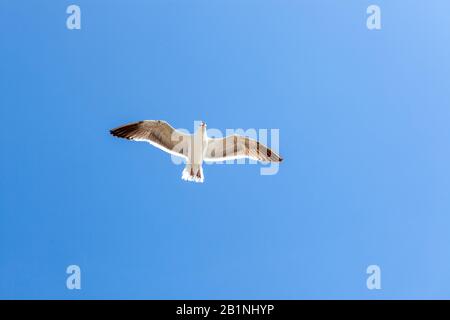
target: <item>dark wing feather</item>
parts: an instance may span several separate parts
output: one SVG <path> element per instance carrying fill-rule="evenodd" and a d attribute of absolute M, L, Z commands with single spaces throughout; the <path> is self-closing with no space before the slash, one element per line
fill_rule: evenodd
<path fill-rule="evenodd" d="M 145 120 L 124 125 L 111 130 L 110 133 L 114 136 L 131 140 L 148 142 L 161 149 L 172 154 L 179 156 L 187 157 L 188 153 L 190 136 L 175 129 L 166 122 L 159 120 Z"/>

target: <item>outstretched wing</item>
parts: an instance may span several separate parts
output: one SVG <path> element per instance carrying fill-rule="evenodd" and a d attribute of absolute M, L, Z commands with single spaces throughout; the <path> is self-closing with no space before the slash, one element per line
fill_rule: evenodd
<path fill-rule="evenodd" d="M 210 139 L 208 142 L 207 150 L 203 160 L 210 161 L 220 161 L 244 158 L 248 158 L 264 162 L 280 162 L 283 160 L 279 155 L 263 144 L 257 141 L 247 137 L 236 135 L 232 135 L 227 137 Z"/>
<path fill-rule="evenodd" d="M 110 133 L 114 136 L 131 140 L 148 142 L 158 148 L 171 154 L 183 157 L 188 158 L 190 139 L 191 136 L 176 130 L 165 121 L 157 120 L 145 120 L 124 125 L 111 130 Z"/>

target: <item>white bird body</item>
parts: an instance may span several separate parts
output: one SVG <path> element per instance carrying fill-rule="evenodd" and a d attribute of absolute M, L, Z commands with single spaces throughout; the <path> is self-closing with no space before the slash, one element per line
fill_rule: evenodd
<path fill-rule="evenodd" d="M 182 157 L 186 160 L 186 166 L 182 173 L 182 179 L 187 181 L 204 182 L 204 177 L 202 165 L 204 160 L 209 161 L 220 161 L 243 158 L 249 158 L 265 162 L 281 162 L 282 158 L 266 146 L 255 140 L 243 136 L 233 135 L 222 138 L 209 138 L 207 135 L 206 124 L 203 122 L 195 133 L 191 135 L 183 133 L 170 126 L 167 122 L 159 120 L 144 120 L 115 128 L 109 131 L 113 135 L 119 137 L 137 141 L 146 141 L 158 148 L 171 154 Z"/>
<path fill-rule="evenodd" d="M 182 179 L 187 181 L 202 182 L 204 181 L 203 169 L 202 166 L 203 160 L 207 150 L 208 140 L 209 140 L 206 133 L 206 126 L 202 124 L 199 128 L 196 133 L 191 136 L 190 151 L 186 162 L 186 166 L 182 173 Z"/>

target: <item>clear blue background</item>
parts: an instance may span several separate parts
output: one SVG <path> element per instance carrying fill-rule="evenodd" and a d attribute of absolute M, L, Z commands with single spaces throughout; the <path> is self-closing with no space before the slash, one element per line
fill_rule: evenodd
<path fill-rule="evenodd" d="M 0 171 L 0 298 L 284 298 L 450 298 L 450 89 L 450 3 L 446 1 L 359 1 L 243 0 L 23 1 L 0 1 Z M 280 152 L 285 159 L 277 176 L 261 176 L 257 165 L 205 166 L 205 184 L 186 183 L 180 179 L 182 167 L 173 165 L 168 155 L 144 143 L 134 143 L 110 137 L 108 129 L 140 119 L 165 119 L 177 127 L 192 128 L 193 120 L 204 120 L 212 128 L 280 128 Z M 382 9 L 382 31 L 369 31 L 366 27 L 366 7 L 375 2 Z M 66 266 L 77 263 L 82 269 L 82 290 L 66 290 Z M 382 269 L 382 290 L 372 292 L 366 288 L 366 268 L 375 263 Z M 82 30 L 66 29 L 66 7 L 74 2 L 82 9 Z"/>

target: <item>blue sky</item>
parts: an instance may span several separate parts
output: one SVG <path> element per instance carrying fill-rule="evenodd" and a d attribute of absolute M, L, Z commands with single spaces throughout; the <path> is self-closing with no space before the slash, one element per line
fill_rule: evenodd
<path fill-rule="evenodd" d="M 85 298 L 213 299 L 224 298 L 308 299 L 450 298 L 450 172 L 449 11 L 448 1 L 380 1 L 207 0 L 41 1 L 1 1 L 0 6 L 0 119 L 0 298 L 76 299 Z M 205 165 L 205 184 L 186 183 L 180 179 L 182 168 L 171 163 L 170 156 L 144 143 L 134 143 L 110 137 L 108 130 L 121 124 L 142 119 L 165 119 L 176 127 L 192 128 L 193 120 L 205 120 L 211 128 L 280 128 L 280 151 L 285 160 L 276 176 L 261 176 L 257 165 Z M 366 28 L 366 8 L 375 2 L 382 10 L 382 30 L 370 31 Z M 65 268 L 72 263 L 81 266 L 82 290 L 67 290 Z M 74 3 L 82 8 L 82 30 L 66 29 L 66 7 Z M 367 265 L 380 265 L 382 290 L 366 289 Z"/>

